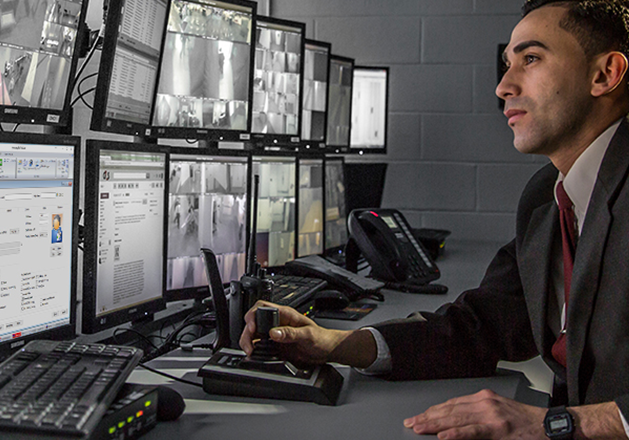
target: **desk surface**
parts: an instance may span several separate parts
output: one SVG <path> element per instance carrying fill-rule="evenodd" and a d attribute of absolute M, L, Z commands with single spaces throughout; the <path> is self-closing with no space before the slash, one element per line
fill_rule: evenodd
<path fill-rule="evenodd" d="M 529 403 L 543 405 L 546 397 L 529 389 L 527 380 L 521 373 L 504 373 L 491 378 L 430 381 L 390 382 L 377 378 L 364 376 L 347 367 L 338 367 L 345 380 L 338 407 L 329 407 L 308 403 L 261 399 L 247 399 L 208 395 L 199 388 L 181 383 L 171 383 L 187 400 L 187 412 L 176 422 L 159 424 L 149 435 L 151 439 L 245 439 L 250 438 L 275 440 L 302 438 L 310 439 L 347 438 L 368 439 L 419 438 L 401 424 L 403 419 L 417 414 L 434 405 L 453 397 L 473 393 L 488 387 L 502 395 Z M 445 302 L 454 300 L 462 291 L 477 286 L 489 262 L 499 247 L 497 243 L 453 242 L 448 244 L 445 257 L 437 262 L 443 275 L 439 281 L 451 288 L 447 295 L 420 295 L 387 291 L 385 303 L 358 322 L 321 320 L 320 324 L 334 328 L 349 329 L 407 315 L 416 310 L 434 310 Z M 195 371 L 210 356 L 208 351 L 185 353 L 178 350 L 151 362 L 152 366 L 200 383 Z M 131 377 L 131 381 L 147 382 L 160 379 L 151 373 L 138 371 Z"/>

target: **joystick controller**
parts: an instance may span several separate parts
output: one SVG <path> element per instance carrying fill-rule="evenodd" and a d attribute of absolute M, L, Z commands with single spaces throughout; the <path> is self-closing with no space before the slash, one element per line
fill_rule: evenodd
<path fill-rule="evenodd" d="M 304 368 L 298 368 L 290 362 L 280 358 L 279 344 L 270 339 L 269 332 L 272 328 L 279 326 L 279 310 L 274 307 L 259 307 L 256 311 L 256 326 L 259 339 L 255 344 L 252 354 L 248 357 L 242 351 L 225 348 L 220 349 L 201 368 L 197 374 L 203 378 L 203 387 L 206 392 L 214 394 L 310 401 L 326 405 L 336 405 L 343 382 L 343 377 L 329 364 Z"/>

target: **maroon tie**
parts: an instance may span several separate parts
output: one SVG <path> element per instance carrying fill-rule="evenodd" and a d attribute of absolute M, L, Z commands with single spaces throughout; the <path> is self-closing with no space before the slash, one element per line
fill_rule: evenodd
<path fill-rule="evenodd" d="M 564 293 L 566 309 L 566 322 L 567 320 L 567 309 L 573 268 L 574 256 L 576 245 L 576 228 L 575 215 L 573 209 L 573 203 L 565 191 L 563 186 L 563 182 L 559 182 L 556 190 L 559 209 L 562 240 L 563 268 L 564 268 Z M 566 366 L 566 344 L 565 325 L 552 348 L 552 355 L 561 365 Z"/>

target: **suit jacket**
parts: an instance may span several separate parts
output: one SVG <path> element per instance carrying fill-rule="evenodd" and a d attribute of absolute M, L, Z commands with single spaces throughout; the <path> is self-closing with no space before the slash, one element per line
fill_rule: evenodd
<path fill-rule="evenodd" d="M 552 164 L 545 166 L 532 177 L 522 194 L 517 213 L 516 238 L 497 252 L 478 288 L 463 293 L 454 303 L 443 306 L 435 313 L 415 314 L 406 319 L 386 322 L 376 326 L 388 343 L 392 358 L 392 379 L 423 379 L 488 376 L 494 374 L 498 360 L 519 361 L 531 358 L 539 354 L 558 376 L 566 381 L 569 405 L 587 404 L 615 400 L 624 415 L 629 414 L 629 279 L 629 124 L 625 119 L 616 132 L 604 157 L 592 195 L 576 250 L 567 320 L 567 369 L 552 359 L 551 348 L 556 338 L 548 326 L 547 313 L 549 295 L 554 295 L 551 274 L 552 247 L 560 243 L 559 216 L 553 192 L 558 172 Z"/>

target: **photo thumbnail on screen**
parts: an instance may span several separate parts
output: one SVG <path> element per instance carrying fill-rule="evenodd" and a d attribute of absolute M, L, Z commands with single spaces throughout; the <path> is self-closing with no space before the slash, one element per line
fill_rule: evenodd
<path fill-rule="evenodd" d="M 33 0 L 29 1 L 1 1 L 0 42 L 0 105 L 31 107 L 59 110 L 63 108 L 72 78 L 70 76 L 83 4 L 80 0 Z"/>
<path fill-rule="evenodd" d="M 257 22 L 254 81 L 252 133 L 267 134 L 299 135 L 299 119 L 302 61 L 301 57 L 303 42 L 304 27 L 295 27 L 264 20 L 259 18 Z"/>
<path fill-rule="evenodd" d="M 174 0 L 171 4 L 161 66 L 160 76 L 153 117 L 153 125 L 159 127 L 178 127 L 235 130 L 245 131 L 248 127 L 252 27 L 254 8 L 226 2 L 201 2 Z"/>
<path fill-rule="evenodd" d="M 167 291 L 208 286 L 203 261 L 200 255 L 200 248 L 210 248 L 215 254 L 223 283 L 238 279 L 245 273 L 246 255 L 247 176 L 248 170 L 248 157 L 212 156 L 172 154 L 170 164 L 170 186 L 168 217 L 168 246 Z"/>
<path fill-rule="evenodd" d="M 337 160 L 327 159 L 325 165 L 325 219 L 326 251 L 344 247 L 348 240 L 347 219 L 343 162 L 342 160 Z"/>

